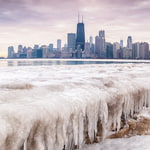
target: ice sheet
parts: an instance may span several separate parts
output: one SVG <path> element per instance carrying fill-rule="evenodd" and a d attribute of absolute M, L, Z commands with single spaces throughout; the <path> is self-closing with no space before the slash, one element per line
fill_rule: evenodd
<path fill-rule="evenodd" d="M 85 137 L 86 133 L 92 143 L 98 131 L 97 126 L 97 122 L 100 121 L 102 128 L 102 134 L 100 138 L 105 139 L 109 132 L 111 125 L 115 129 L 120 130 L 120 123 L 122 114 L 124 114 L 125 119 L 132 117 L 134 113 L 142 112 L 143 106 L 150 107 L 150 66 L 147 64 L 104 64 L 102 65 L 96 65 L 60 66 L 50 66 L 4 67 L 0 67 L 0 149 L 5 150 L 20 150 L 21 148 L 25 150 L 62 150 L 63 148 L 73 150 L 75 145 L 80 148 L 85 144 Z"/>

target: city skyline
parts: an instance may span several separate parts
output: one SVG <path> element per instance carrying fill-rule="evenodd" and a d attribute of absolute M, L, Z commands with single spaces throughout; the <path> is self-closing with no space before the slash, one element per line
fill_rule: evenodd
<path fill-rule="evenodd" d="M 135 42 L 140 41 L 150 42 L 150 37 L 149 39 L 150 32 L 149 28 L 150 24 L 149 19 L 150 12 L 149 11 L 150 2 L 147 0 L 139 1 L 141 0 L 128 1 L 130 0 L 113 0 L 115 1 L 107 0 L 104 2 L 100 0 L 92 0 L 94 1 L 82 0 L 73 1 L 65 0 L 62 1 L 58 0 L 54 1 L 42 0 L 34 1 L 36 0 L 21 0 L 23 1 L 15 0 L 0 0 L 0 25 L 1 23 L 0 32 L 0 56 L 7 56 L 7 48 L 12 45 L 16 47 L 20 44 L 31 46 L 35 44 L 43 44 L 47 45 L 52 42 L 56 46 L 57 39 L 62 39 L 62 45 L 67 42 L 67 33 L 76 33 L 77 16 L 79 11 L 84 17 L 85 28 L 86 36 L 85 40 L 89 39 L 90 34 L 94 37 L 99 34 L 96 32 L 102 29 L 106 31 L 107 42 L 116 42 L 122 39 L 124 40 L 126 46 L 126 40 L 129 35 L 131 35 Z"/>

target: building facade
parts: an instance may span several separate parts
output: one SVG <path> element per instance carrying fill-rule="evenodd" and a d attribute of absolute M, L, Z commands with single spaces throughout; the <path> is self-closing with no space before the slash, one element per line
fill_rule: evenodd
<path fill-rule="evenodd" d="M 57 41 L 57 50 L 60 51 L 61 51 L 61 40 L 59 38 Z"/>
<path fill-rule="evenodd" d="M 8 58 L 13 58 L 14 56 L 14 48 L 15 47 L 11 46 L 9 47 L 8 48 Z"/>
<path fill-rule="evenodd" d="M 128 36 L 127 41 L 127 47 L 128 49 L 132 49 L 132 37 L 130 36 Z"/>
<path fill-rule="evenodd" d="M 85 36 L 84 23 L 82 22 L 83 23 L 78 23 L 77 26 L 76 39 L 76 48 L 75 46 L 76 50 L 79 45 L 80 47 L 82 50 L 83 51 L 84 50 L 85 42 Z"/>
<path fill-rule="evenodd" d="M 76 43 L 76 38 L 75 33 L 68 33 L 67 36 L 67 45 L 68 49 L 67 47 L 68 51 L 69 51 L 73 50 L 74 52 Z"/>

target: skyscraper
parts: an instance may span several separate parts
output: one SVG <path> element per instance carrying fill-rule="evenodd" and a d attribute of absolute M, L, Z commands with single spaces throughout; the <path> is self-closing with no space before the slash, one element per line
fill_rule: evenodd
<path fill-rule="evenodd" d="M 49 44 L 48 48 L 49 52 L 53 52 L 53 44 Z"/>
<path fill-rule="evenodd" d="M 96 57 L 101 58 L 106 58 L 106 53 L 105 38 L 105 31 L 104 30 L 100 30 L 99 32 L 99 36 L 96 36 L 95 41 L 95 53 Z"/>
<path fill-rule="evenodd" d="M 120 47 L 124 48 L 123 47 L 123 40 L 120 40 Z"/>
<path fill-rule="evenodd" d="M 140 43 L 138 42 L 133 44 L 132 54 L 132 58 L 135 59 L 139 59 L 140 57 Z"/>
<path fill-rule="evenodd" d="M 94 53 L 94 49 L 93 38 L 92 36 L 89 37 L 90 45 L 90 49 L 91 53 Z"/>
<path fill-rule="evenodd" d="M 57 41 L 57 50 L 60 51 L 61 49 L 61 40 L 59 38 Z"/>
<path fill-rule="evenodd" d="M 14 54 L 14 48 L 15 47 L 11 46 L 9 47 L 8 48 L 8 58 L 13 58 Z"/>
<path fill-rule="evenodd" d="M 75 50 L 76 41 L 75 37 L 75 33 L 68 33 L 67 37 L 68 51 L 71 50 L 69 49 Z"/>
<path fill-rule="evenodd" d="M 90 53 L 90 42 L 87 41 L 85 44 L 85 51 L 89 51 Z"/>
<path fill-rule="evenodd" d="M 93 37 L 91 35 L 89 39 L 90 43 L 90 49 L 92 47 L 93 41 Z"/>
<path fill-rule="evenodd" d="M 147 42 L 144 42 L 140 43 L 140 57 L 141 59 L 145 59 L 149 58 L 149 44 Z"/>
<path fill-rule="evenodd" d="M 111 59 L 113 58 L 113 44 L 107 42 L 106 45 L 106 58 Z"/>
<path fill-rule="evenodd" d="M 100 30 L 99 32 L 100 42 L 100 56 L 101 58 L 105 58 L 106 57 L 106 53 L 105 42 L 105 31 L 104 30 Z"/>
<path fill-rule="evenodd" d="M 127 43 L 127 47 L 128 49 L 132 49 L 132 37 L 130 36 L 128 36 Z"/>
<path fill-rule="evenodd" d="M 95 57 L 99 58 L 100 56 L 100 38 L 101 37 L 97 36 L 95 38 Z"/>
<path fill-rule="evenodd" d="M 101 37 L 105 38 L 105 31 L 104 30 L 100 30 L 99 33 L 99 37 Z"/>
<path fill-rule="evenodd" d="M 116 58 L 114 59 L 118 58 L 118 54 L 117 56 L 119 49 L 120 51 L 120 43 L 116 42 L 114 43 L 113 44 L 113 58 Z"/>
<path fill-rule="evenodd" d="M 82 50 L 83 51 L 84 50 L 85 42 L 85 36 L 84 25 L 83 20 L 82 18 L 82 22 L 78 22 L 77 26 L 76 39 L 76 50 L 79 45 Z"/>
<path fill-rule="evenodd" d="M 43 45 L 39 48 L 42 50 L 42 56 L 43 58 L 47 58 L 48 56 L 48 49 L 47 45 Z M 41 54 L 40 53 L 40 55 L 41 55 Z"/>
<path fill-rule="evenodd" d="M 23 52 L 23 46 L 22 45 L 18 45 L 18 52 L 19 54 Z"/>
<path fill-rule="evenodd" d="M 35 44 L 34 47 L 34 49 L 39 49 L 39 45 L 37 44 Z"/>

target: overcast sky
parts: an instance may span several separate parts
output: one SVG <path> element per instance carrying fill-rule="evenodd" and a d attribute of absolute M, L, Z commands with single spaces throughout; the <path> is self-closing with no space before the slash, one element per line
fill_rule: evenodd
<path fill-rule="evenodd" d="M 0 56 L 7 56 L 7 47 L 12 45 L 16 47 L 19 43 L 25 46 L 32 46 L 32 48 L 34 44 L 46 45 L 53 42 L 56 46 L 56 39 L 62 39 L 63 44 L 66 43 L 67 33 L 72 32 L 76 32 L 76 28 L 78 12 L 84 16 L 85 29 L 86 35 L 86 40 L 88 40 L 91 34 L 95 39 L 96 34 L 97 36 L 99 30 L 104 29 L 106 33 L 106 41 L 113 42 L 120 41 L 120 39 L 124 39 L 124 45 L 126 45 L 126 40 L 128 35 L 132 36 L 134 42 L 139 41 L 145 41 L 150 42 L 150 0 L 0 0 Z"/>

